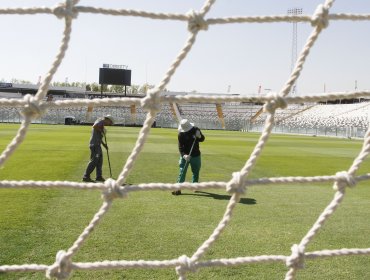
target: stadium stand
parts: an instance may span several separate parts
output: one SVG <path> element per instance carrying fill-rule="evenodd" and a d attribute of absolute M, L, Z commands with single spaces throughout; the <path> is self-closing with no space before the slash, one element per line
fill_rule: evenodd
<path fill-rule="evenodd" d="M 344 137 L 350 137 L 363 138 L 368 127 L 370 118 L 368 113 L 370 104 L 369 100 L 363 99 L 354 104 L 355 100 L 347 100 L 343 102 L 291 104 L 285 109 L 277 109 L 275 117 L 275 126 L 273 132 Z M 267 115 L 262 112 L 262 104 L 250 102 L 226 102 L 221 104 L 211 103 L 188 103 L 184 104 L 168 103 L 163 104 L 161 109 L 156 118 L 156 127 L 177 128 L 178 120 L 174 107 L 175 105 L 181 117 L 189 119 L 203 129 L 219 129 L 261 132 Z M 76 124 L 89 124 L 94 119 L 106 114 L 110 114 L 114 116 L 118 125 L 127 126 L 142 126 L 147 116 L 140 106 L 130 106 L 90 108 L 90 113 L 87 107 L 67 108 L 52 108 L 38 120 L 33 120 L 34 123 L 57 124 L 64 124 L 67 117 L 72 117 L 76 119 Z M 45 101 L 81 98 L 100 98 L 100 93 L 82 92 L 79 88 L 55 87 L 50 90 L 53 94 L 48 96 Z M 38 86 L 34 85 L 17 85 L 11 87 L 12 91 L 0 92 L 0 98 L 22 98 L 25 93 L 31 92 Z M 17 108 L 10 107 L 0 111 L 0 122 L 20 123 L 22 119 Z M 188 95 L 184 92 L 166 92 L 162 93 L 169 96 L 178 94 Z M 104 92 L 104 96 L 110 95 Z M 111 97 L 117 97 L 113 93 Z"/>

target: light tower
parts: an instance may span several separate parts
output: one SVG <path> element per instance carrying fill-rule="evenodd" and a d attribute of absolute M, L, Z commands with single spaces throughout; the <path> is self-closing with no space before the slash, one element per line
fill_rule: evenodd
<path fill-rule="evenodd" d="M 293 71 L 297 58 L 297 22 L 295 21 L 293 21 L 293 25 L 292 44 L 291 65 L 291 72 Z M 290 8 L 292 9 L 288 9 L 288 15 L 295 16 L 302 14 L 302 8 Z M 292 93 L 294 96 L 297 92 L 297 86 L 295 83 L 292 88 Z"/>

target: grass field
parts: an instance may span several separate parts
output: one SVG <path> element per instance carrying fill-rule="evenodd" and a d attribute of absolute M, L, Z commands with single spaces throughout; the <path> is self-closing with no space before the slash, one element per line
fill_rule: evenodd
<path fill-rule="evenodd" d="M 176 258 L 182 255 L 191 256 L 213 231 L 221 219 L 230 196 L 224 191 L 211 189 L 203 192 L 184 191 L 182 196 L 172 196 L 170 192 L 154 191 L 129 193 L 128 198 L 115 200 L 113 206 L 72 261 L 87 262 L 109 260 L 163 260 Z M 54 263 L 56 252 L 68 249 L 78 237 L 102 204 L 100 192 L 91 190 L 0 189 L 0 265 L 32 263 L 49 265 Z M 333 197 L 334 193 L 331 184 L 251 186 L 238 204 L 231 222 L 211 249 L 205 254 L 205 259 L 263 255 L 289 255 L 291 246 L 301 240 Z M 90 126 L 64 126 L 32 125 L 25 141 L 0 170 L 0 180 L 56 180 L 81 181 L 89 156 L 88 141 L 90 134 Z M 251 178 L 283 176 L 301 176 L 332 175 L 339 171 L 347 170 L 361 149 L 362 141 L 343 139 L 296 136 L 273 135 L 268 143 L 251 174 Z M 362 182 L 352 189 L 347 189 L 345 200 L 308 247 L 307 251 L 348 248 L 370 248 L 370 191 L 369 182 Z M 232 172 L 240 170 L 249 156 L 260 134 L 223 131 L 203 131 L 207 139 L 201 144 L 202 158 L 201 181 L 229 181 Z M 172 129 L 152 129 L 148 142 L 128 178 L 128 183 L 160 182 L 175 183 L 178 170 L 177 131 Z M 306 260 L 304 269 L 299 271 L 297 279 L 370 279 L 370 256 L 349 256 Z M 206 268 L 189 275 L 189 279 L 284 279 L 287 269 L 284 263 L 265 263 L 230 267 Z M 107 137 L 109 146 L 113 177 L 117 177 L 137 139 L 139 128 L 109 127 Z M 122 270 L 74 271 L 72 279 L 178 279 L 174 269 L 120 269 Z M 0 149 L 4 149 L 14 136 L 18 126 L 10 124 L 0 124 Z M 0 279 L 45 279 L 45 273 L 0 273 Z M 357 175 L 367 173 L 370 167 L 370 161 L 366 160 Z M 104 166 L 104 177 L 110 177 L 106 160 Z"/>

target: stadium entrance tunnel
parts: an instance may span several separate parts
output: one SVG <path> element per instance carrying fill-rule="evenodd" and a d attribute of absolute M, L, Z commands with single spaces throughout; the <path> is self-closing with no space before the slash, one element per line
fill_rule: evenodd
<path fill-rule="evenodd" d="M 74 125 L 78 123 L 78 121 L 74 118 L 76 117 L 70 116 L 66 117 L 65 118 L 65 125 Z"/>

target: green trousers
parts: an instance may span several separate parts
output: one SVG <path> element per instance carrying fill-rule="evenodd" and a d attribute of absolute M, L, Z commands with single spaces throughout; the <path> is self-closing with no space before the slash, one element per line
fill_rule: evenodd
<path fill-rule="evenodd" d="M 191 157 L 189 162 L 187 162 L 181 157 L 180 156 L 179 163 L 179 168 L 180 168 L 178 177 L 177 182 L 180 183 L 184 182 L 186 177 L 187 170 L 189 165 L 191 166 L 192 176 L 192 183 L 199 182 L 199 174 L 201 167 L 201 156 L 196 156 L 198 157 Z"/>

